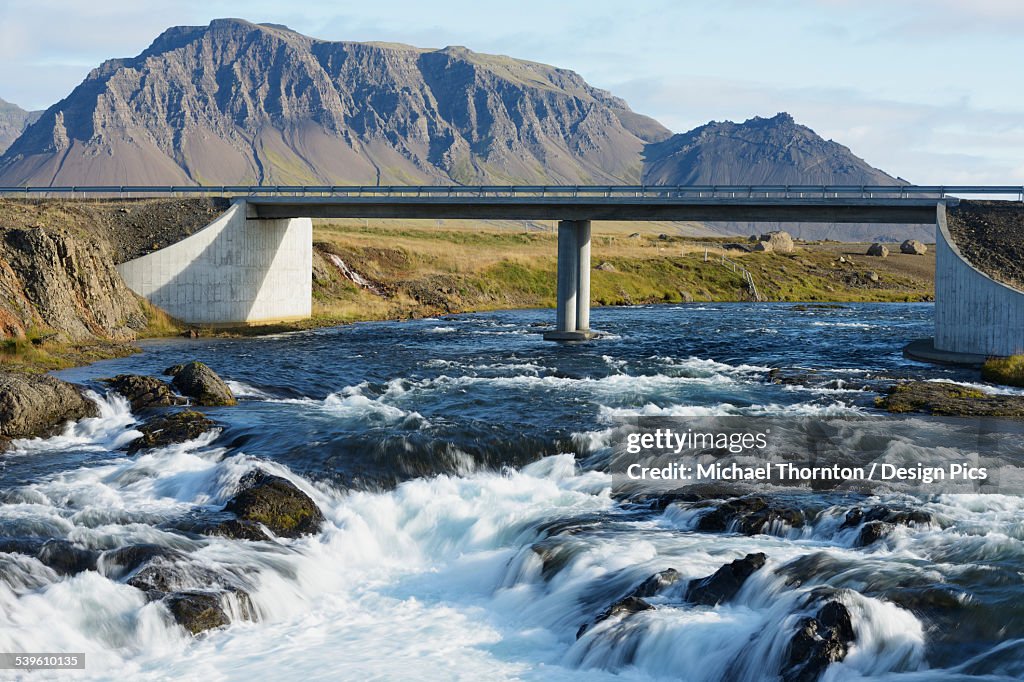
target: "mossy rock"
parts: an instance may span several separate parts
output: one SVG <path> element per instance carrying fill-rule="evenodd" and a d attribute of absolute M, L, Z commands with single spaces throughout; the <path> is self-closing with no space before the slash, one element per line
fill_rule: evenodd
<path fill-rule="evenodd" d="M 239 521 L 261 524 L 278 536 L 292 538 L 319 532 L 320 527 L 324 520 L 323 514 L 310 497 L 297 488 L 293 483 L 281 477 L 271 475 L 261 470 L 256 470 L 245 475 L 240 482 L 240 491 L 225 505 L 225 511 L 234 513 Z M 242 523 L 239 528 L 248 528 L 247 523 Z"/>
<path fill-rule="evenodd" d="M 1024 396 L 1002 395 L 988 394 L 983 391 L 948 382 L 911 381 L 894 385 L 889 390 L 888 394 L 876 399 L 876 406 L 894 413 L 918 412 L 943 416 L 997 417 L 1024 418 Z"/>
<path fill-rule="evenodd" d="M 197 591 L 175 593 L 167 597 L 164 602 L 176 622 L 181 625 L 193 635 L 209 630 L 228 625 L 230 621 L 224 609 L 219 594 Z"/>

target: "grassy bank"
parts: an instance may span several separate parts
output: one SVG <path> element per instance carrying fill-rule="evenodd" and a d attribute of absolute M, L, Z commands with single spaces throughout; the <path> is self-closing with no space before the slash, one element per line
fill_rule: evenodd
<path fill-rule="evenodd" d="M 555 305 L 556 236 L 552 231 L 530 230 L 458 229 L 427 224 L 399 226 L 368 226 L 359 221 L 335 221 L 315 225 L 314 235 L 316 244 L 313 324 L 513 308 L 551 307 Z M 752 300 L 741 275 L 719 262 L 723 254 L 751 272 L 762 296 L 771 301 L 930 301 L 933 294 L 934 256 L 895 255 L 883 260 L 862 255 L 867 245 L 831 243 L 800 244 L 795 254 L 753 253 L 711 248 L 705 261 L 705 243 L 682 237 L 648 234 L 629 236 L 621 231 L 595 233 L 592 242 L 592 299 L 594 305 L 622 305 L 663 302 Z M 343 274 L 337 259 L 369 284 L 361 287 Z"/>

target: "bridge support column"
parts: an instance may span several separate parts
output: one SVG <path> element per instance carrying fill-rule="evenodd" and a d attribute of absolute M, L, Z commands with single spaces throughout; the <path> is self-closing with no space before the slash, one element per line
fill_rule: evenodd
<path fill-rule="evenodd" d="M 590 339 L 600 335 L 589 330 L 591 249 L 591 221 L 559 221 L 558 233 L 557 300 L 556 329 L 543 335 L 546 340 L 575 341 Z"/>

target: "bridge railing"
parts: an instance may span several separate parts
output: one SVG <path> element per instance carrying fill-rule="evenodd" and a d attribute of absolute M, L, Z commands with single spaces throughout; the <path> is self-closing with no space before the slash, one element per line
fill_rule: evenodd
<path fill-rule="evenodd" d="M 1012 197 L 1024 202 L 1024 186 L 936 185 L 687 185 L 683 186 L 653 185 L 493 185 L 359 186 L 223 185 L 219 186 L 199 185 L 161 186 L 130 185 L 76 186 L 0 186 L 0 196 L 49 197 L 117 197 L 202 196 L 287 198 L 332 197 L 342 199 L 408 199 L 421 198 L 431 200 L 482 198 L 558 199 L 562 198 L 619 200 L 626 199 L 679 200 L 721 199 L 725 200 L 790 199 L 926 199 L 976 195 Z"/>

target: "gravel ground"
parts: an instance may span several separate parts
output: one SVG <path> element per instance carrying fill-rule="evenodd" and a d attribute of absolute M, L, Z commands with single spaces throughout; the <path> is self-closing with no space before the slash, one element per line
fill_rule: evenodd
<path fill-rule="evenodd" d="M 1024 204 L 1017 202 L 993 201 L 961 201 L 959 205 L 948 212 L 948 226 L 952 236 L 962 254 L 976 267 L 995 279 L 1019 289 L 1024 289 Z"/>

